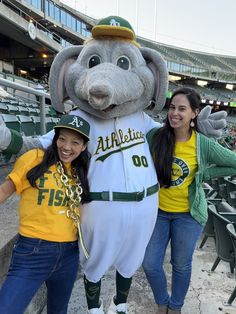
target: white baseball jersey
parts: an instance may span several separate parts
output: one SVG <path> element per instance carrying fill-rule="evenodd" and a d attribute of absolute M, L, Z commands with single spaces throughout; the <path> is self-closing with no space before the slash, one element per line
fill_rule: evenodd
<path fill-rule="evenodd" d="M 90 255 L 87 260 L 81 249 L 80 256 L 82 265 L 86 276 L 90 281 L 97 282 L 113 264 L 123 277 L 131 277 L 142 263 L 146 247 L 151 236 L 155 223 L 158 205 L 157 192 L 139 202 L 131 201 L 93 201 L 81 207 L 81 226 L 85 245 Z M 112 192 L 140 192 L 157 183 L 156 173 L 146 138 L 147 132 L 160 125 L 142 111 L 127 116 L 106 120 L 100 119 L 89 115 L 79 109 L 70 113 L 82 117 L 90 123 L 90 141 L 87 148 L 92 155 L 89 170 L 88 177 L 91 192 L 99 192 L 108 191 L 112 196 Z M 41 143 L 45 147 L 50 143 L 54 133 L 51 132 L 40 138 Z"/>

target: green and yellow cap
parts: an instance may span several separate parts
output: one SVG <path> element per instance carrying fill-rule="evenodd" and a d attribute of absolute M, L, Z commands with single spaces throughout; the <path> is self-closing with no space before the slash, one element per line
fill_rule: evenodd
<path fill-rule="evenodd" d="M 73 130 L 79 133 L 85 137 L 89 140 L 90 126 L 88 122 L 81 117 L 73 115 L 63 115 L 60 120 L 54 127 L 55 128 L 65 128 Z"/>
<path fill-rule="evenodd" d="M 139 47 L 141 46 L 137 43 L 135 33 L 132 27 L 128 21 L 118 16 L 110 16 L 100 20 L 92 29 L 92 36 L 95 40 L 96 39 L 107 37 L 113 37 L 122 40 L 128 41 Z"/>

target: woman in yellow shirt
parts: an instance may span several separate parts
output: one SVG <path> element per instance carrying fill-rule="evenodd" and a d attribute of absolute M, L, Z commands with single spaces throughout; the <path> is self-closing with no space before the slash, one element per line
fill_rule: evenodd
<path fill-rule="evenodd" d="M 161 187 L 159 194 L 159 210 L 155 228 L 147 248 L 143 264 L 144 270 L 151 286 L 158 309 L 157 314 L 180 314 L 188 290 L 191 276 L 192 256 L 198 239 L 207 220 L 207 204 L 202 186 L 202 182 L 211 178 L 236 174 L 236 154 L 217 143 L 214 139 L 210 139 L 197 132 L 197 123 L 196 118 L 199 112 L 201 100 L 199 94 L 190 88 L 182 88 L 175 91 L 170 100 L 167 121 L 161 129 L 151 131 L 149 135 L 151 144 L 151 149 L 156 170 Z M 172 266 L 171 293 L 168 293 L 166 276 L 163 267 L 166 249 L 169 242 L 171 247 L 171 262 Z"/>
<path fill-rule="evenodd" d="M 12 171 L 8 176 L 6 180 L 0 187 L 0 202 L 4 201 L 15 192 L 20 195 L 19 212 L 19 231 L 18 238 L 13 250 L 11 262 L 7 276 L 0 291 L 0 313 L 15 314 L 22 314 L 38 289 L 45 281 L 47 288 L 47 312 L 55 314 L 66 314 L 69 300 L 78 269 L 79 253 L 78 246 L 79 202 L 87 202 L 89 198 L 89 190 L 87 176 L 89 157 L 87 146 L 89 138 L 90 125 L 84 119 L 77 116 L 64 115 L 55 127 L 55 134 L 51 145 L 45 152 L 40 149 L 33 149 L 21 156 L 16 162 Z"/>

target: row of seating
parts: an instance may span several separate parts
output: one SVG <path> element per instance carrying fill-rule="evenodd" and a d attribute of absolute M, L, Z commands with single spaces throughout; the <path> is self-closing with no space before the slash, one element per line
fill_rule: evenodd
<path fill-rule="evenodd" d="M 236 221 L 236 203 L 234 200 L 230 205 L 228 200 L 235 199 L 236 189 L 236 184 L 235 177 L 225 177 L 223 178 L 212 179 L 211 181 L 204 184 L 205 193 L 208 203 L 208 220 L 203 231 L 203 238 L 199 248 L 203 248 L 208 238 L 214 237 L 217 256 L 211 268 L 211 272 L 215 271 L 220 261 L 223 261 L 229 263 L 231 274 L 235 273 L 235 279 L 236 277 L 236 231 L 235 227 Z M 236 297 L 236 287 L 235 288 L 224 305 L 232 305 L 232 303 Z M 228 194 L 232 194 L 230 198 Z"/>
<path fill-rule="evenodd" d="M 229 177 L 231 176 L 227 177 L 217 178 L 212 179 L 210 183 L 208 181 L 208 184 L 212 187 L 213 191 L 218 194 L 218 197 L 223 199 L 228 202 L 231 206 L 236 206 L 236 178 L 234 177 Z"/>
<path fill-rule="evenodd" d="M 41 134 L 40 129 L 40 118 L 36 116 L 13 115 L 8 114 L 0 114 L 0 119 L 2 119 L 5 123 L 8 128 L 13 129 L 17 131 L 26 136 L 36 136 Z M 46 130 L 47 132 L 51 130 L 56 124 L 60 118 L 46 117 Z"/>
<path fill-rule="evenodd" d="M 236 265 L 236 232 L 235 228 L 236 218 L 236 211 L 232 212 L 223 211 L 223 212 L 219 211 L 214 205 L 209 205 L 209 220 L 212 224 L 212 232 L 211 236 L 215 238 L 217 257 L 210 271 L 215 271 L 216 268 L 221 260 L 228 263 L 230 267 L 230 271 L 233 275 L 235 273 Z M 236 296 L 236 286 L 229 298 L 224 304 L 227 305 L 231 305 L 234 300 L 235 300 Z M 226 210 L 223 206 L 220 210 Z"/>
<path fill-rule="evenodd" d="M 7 114 L 14 114 L 12 115 L 20 114 L 30 116 L 28 115 L 39 116 L 40 114 L 40 110 L 37 108 L 27 107 L 11 105 L 7 105 L 0 103 L 0 113 Z"/>
<path fill-rule="evenodd" d="M 7 114 L 19 115 L 34 116 L 39 116 L 40 114 L 40 109 L 37 107 L 18 106 L 14 105 L 0 103 L 0 113 Z M 56 117 L 57 115 L 57 113 L 52 106 L 46 106 L 45 108 L 45 112 L 46 116 L 52 117 Z"/>
<path fill-rule="evenodd" d="M 11 98 L 5 97 L 1 97 L 0 95 L 0 103 L 7 105 L 24 106 L 30 107 L 34 107 L 38 108 L 38 104 L 33 102 L 34 101 L 28 102 L 26 102 L 20 99 L 16 99 L 18 98 L 12 96 Z"/>

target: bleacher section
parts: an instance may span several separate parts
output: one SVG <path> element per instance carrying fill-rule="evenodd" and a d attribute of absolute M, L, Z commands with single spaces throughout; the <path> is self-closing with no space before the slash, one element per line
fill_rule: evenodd
<path fill-rule="evenodd" d="M 40 135 L 40 110 L 38 105 L 34 103 L 25 103 L 20 100 L 15 100 L 4 98 L 0 98 L 0 119 L 4 121 L 7 126 L 8 127 L 17 131 L 26 136 L 35 136 Z M 56 112 L 52 106 L 46 105 L 45 109 L 46 115 L 46 132 L 50 131 L 58 121 L 59 119 Z"/>
<path fill-rule="evenodd" d="M 217 55 L 199 52 L 176 47 L 156 42 L 139 37 L 138 40 L 142 46 L 145 46 L 154 49 L 158 51 L 162 54 L 165 59 L 172 61 L 176 61 L 187 65 L 203 67 L 210 69 L 216 69 L 223 72 L 236 72 L 236 58 L 228 56 Z"/>
<path fill-rule="evenodd" d="M 191 53 L 199 59 L 203 61 L 209 68 L 214 68 L 221 71 L 223 69 L 228 72 L 233 72 L 233 70 L 231 66 L 228 66 L 226 62 L 223 62 L 223 58 L 221 58 L 208 54 L 204 53 L 200 53 L 194 52 L 195 53 Z M 234 72 L 236 71 L 236 68 L 235 67 Z"/>

